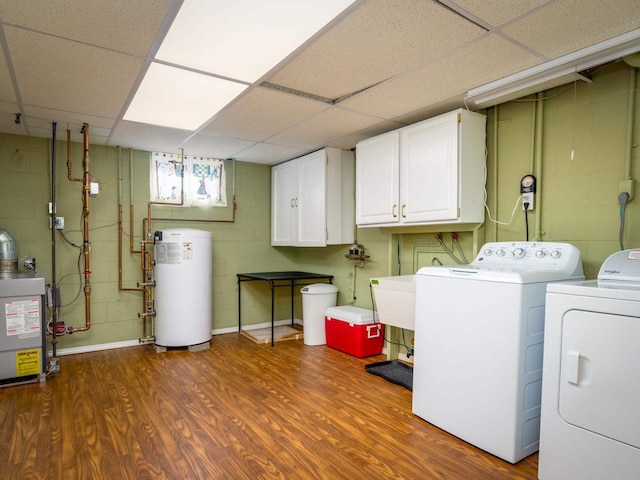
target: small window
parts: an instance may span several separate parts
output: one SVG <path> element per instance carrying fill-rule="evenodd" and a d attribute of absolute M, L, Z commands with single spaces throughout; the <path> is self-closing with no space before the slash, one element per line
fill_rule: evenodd
<path fill-rule="evenodd" d="M 181 195 L 184 199 L 183 206 L 214 206 L 227 207 L 226 190 L 226 178 L 223 160 L 203 157 L 185 156 L 175 154 L 153 152 L 151 156 L 150 175 L 151 201 L 180 204 Z"/>

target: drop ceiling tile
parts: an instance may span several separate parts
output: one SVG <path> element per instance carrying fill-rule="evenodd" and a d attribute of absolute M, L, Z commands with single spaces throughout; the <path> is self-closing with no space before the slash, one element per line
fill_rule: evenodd
<path fill-rule="evenodd" d="M 258 87 L 250 91 L 229 107 L 224 110 L 215 120 L 202 130 L 202 132 L 223 135 L 228 135 L 249 140 L 260 141 L 276 134 L 294 125 L 305 118 L 316 114 L 328 108 L 329 105 L 293 95 Z"/>
<path fill-rule="evenodd" d="M 434 105 L 466 92 L 470 89 L 532 66 L 541 61 L 535 56 L 494 34 L 490 34 L 475 42 L 402 77 L 386 83 L 376 88 L 345 101 L 341 105 L 352 110 L 391 119 Z"/>
<path fill-rule="evenodd" d="M 269 139 L 269 143 L 279 144 L 294 147 L 314 149 L 322 147 L 335 138 L 344 136 L 344 132 L 358 131 L 380 123 L 383 119 L 337 107 L 333 107 L 320 113 Z"/>
<path fill-rule="evenodd" d="M 300 156 L 308 152 L 308 150 L 301 149 L 284 146 L 265 143 L 258 143 L 235 155 L 235 158 L 240 161 L 270 165 L 274 165 Z"/>
<path fill-rule="evenodd" d="M 22 97 L 24 103 L 29 105 L 83 113 L 106 117 L 117 117 L 143 64 L 143 60 L 130 56 L 12 27 L 4 27 Z"/>
<path fill-rule="evenodd" d="M 513 38 L 550 58 L 554 58 L 578 50 L 637 28 L 640 24 L 640 8 L 638 0 L 618 0 L 614 2 L 598 1 L 588 2 L 588 8 L 583 0 L 566 0 L 559 2 L 551 2 L 540 9 L 525 17 L 506 26 L 502 31 Z"/>
<path fill-rule="evenodd" d="M 57 1 L 21 0 L 17 1 L 2 2 L 0 6 L 0 17 L 4 23 L 8 23 L 95 45 L 143 56 L 147 55 L 172 4 L 172 0 L 119 0 L 97 1 L 75 0 Z"/>
<path fill-rule="evenodd" d="M 218 158 L 222 159 L 233 158 L 235 154 L 253 145 L 255 142 L 235 138 L 205 134 L 199 134 L 195 135 L 182 145 L 185 154 L 199 156 Z"/>
<path fill-rule="evenodd" d="M 485 32 L 481 28 L 436 2 L 421 0 L 372 0 L 363 5 L 315 42 L 270 78 L 269 82 L 330 98 L 335 99 L 373 85 L 462 45 Z"/>
<path fill-rule="evenodd" d="M 17 102 L 14 88 L 7 63 L 4 54 L 0 53 L 0 101 L 5 102 Z"/>
<path fill-rule="evenodd" d="M 172 153 L 180 153 L 180 146 L 189 136 L 192 132 L 183 130 L 173 129 L 126 121 L 123 120 L 118 123 L 113 132 L 108 144 L 113 146 L 130 147 L 142 150 Z"/>
<path fill-rule="evenodd" d="M 358 142 L 377 135 L 406 126 L 408 124 L 402 123 L 385 121 L 379 124 L 345 136 L 331 141 L 330 141 L 327 146 L 344 149 L 351 149 L 355 147 Z"/>
<path fill-rule="evenodd" d="M 452 2 L 473 15 L 493 26 L 497 26 L 503 24 L 536 8 L 543 4 L 548 2 L 548 0 L 520 0 L 515 2 L 512 0 L 484 0 L 480 2 L 476 0 L 453 0 Z"/>
<path fill-rule="evenodd" d="M 88 123 L 91 131 L 96 127 L 107 129 L 111 129 L 115 122 L 115 118 L 108 118 L 78 113 L 26 105 L 24 111 L 27 118 L 44 119 L 50 122 L 54 121 L 58 123 L 58 129 L 65 130 L 68 128 L 71 130 L 80 129 L 84 123 Z"/>
<path fill-rule="evenodd" d="M 401 115 L 395 119 L 396 121 L 411 124 L 449 112 L 460 108 L 464 108 L 464 94 L 460 94 L 440 102 L 414 111 L 405 115 Z"/>

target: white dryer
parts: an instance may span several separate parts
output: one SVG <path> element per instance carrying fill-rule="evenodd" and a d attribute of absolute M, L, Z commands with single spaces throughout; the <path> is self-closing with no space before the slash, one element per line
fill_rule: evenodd
<path fill-rule="evenodd" d="M 539 478 L 545 480 L 598 480 L 607 478 L 619 480 L 637 480 L 640 476 L 640 249 L 622 251 L 610 256 L 601 267 L 597 280 L 564 284 L 550 284 L 547 292 L 541 434 L 539 464 Z"/>
<path fill-rule="evenodd" d="M 426 267 L 417 272 L 415 331 L 415 351 L 413 381 L 413 413 L 454 435 L 513 464 L 538 450 L 544 328 L 545 293 L 547 282 L 584 279 L 580 254 L 577 248 L 565 243 L 537 242 L 498 242 L 485 244 L 471 264 L 454 267 Z"/>

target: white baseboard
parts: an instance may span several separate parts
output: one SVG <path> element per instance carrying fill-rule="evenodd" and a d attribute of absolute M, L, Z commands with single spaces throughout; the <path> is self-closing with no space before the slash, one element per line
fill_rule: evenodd
<path fill-rule="evenodd" d="M 97 351 L 128 347 L 140 345 L 145 345 L 137 340 L 127 340 L 127 341 L 99 344 L 57 349 L 57 355 L 62 356 L 76 354 L 93 352 Z M 238 326 L 231 327 L 212 330 L 212 335 L 218 335 L 238 332 Z M 266 328 L 271 326 L 271 322 L 264 322 L 264 323 L 248 325 L 243 327 L 244 330 L 249 330 L 253 329 Z M 274 321 L 275 326 L 287 325 L 291 324 L 291 319 L 289 319 Z M 303 324 L 302 320 L 295 318 L 294 323 L 299 325 Z"/>
<path fill-rule="evenodd" d="M 257 324 L 243 325 L 242 328 L 244 330 L 250 330 L 270 327 L 272 322 L 264 322 Z M 217 335 L 221 334 L 238 332 L 238 326 L 226 328 L 220 329 L 214 329 L 212 332 L 213 335 Z M 290 325 L 291 323 L 291 319 L 284 319 L 282 320 L 276 320 L 274 323 L 275 326 Z M 303 320 L 296 318 L 294 320 L 294 324 L 303 325 Z"/>
<path fill-rule="evenodd" d="M 98 351 L 111 349 L 128 347 L 132 346 L 143 345 L 137 340 L 127 340 L 127 341 L 108 343 L 91 345 L 76 347 L 67 348 L 61 349 L 57 349 L 57 355 L 62 356 L 82 353 L 86 353 Z"/>

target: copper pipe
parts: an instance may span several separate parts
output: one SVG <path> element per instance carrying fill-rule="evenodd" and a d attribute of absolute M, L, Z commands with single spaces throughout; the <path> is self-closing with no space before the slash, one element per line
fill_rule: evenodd
<path fill-rule="evenodd" d="M 136 291 L 141 292 L 145 289 L 139 288 L 124 288 L 123 285 L 122 273 L 123 261 L 123 255 L 122 257 L 123 250 L 122 233 L 123 209 L 122 204 L 119 204 L 118 221 L 119 226 L 118 247 L 118 270 L 119 274 L 118 279 L 119 290 L 124 291 Z"/>
<path fill-rule="evenodd" d="M 141 251 L 139 250 L 134 250 L 134 234 L 133 236 L 134 228 L 134 207 L 132 203 L 130 206 L 130 253 L 141 253 Z"/>
<path fill-rule="evenodd" d="M 82 182 L 84 178 L 72 178 L 72 174 L 71 153 L 71 133 L 69 129 L 67 129 L 67 168 L 68 180 L 78 182 Z"/>
<path fill-rule="evenodd" d="M 91 326 L 91 304 L 90 299 L 91 291 L 90 274 L 91 276 L 90 261 L 91 246 L 89 236 L 89 203 L 91 183 L 91 178 L 89 167 L 90 162 L 89 157 L 89 149 L 88 134 L 89 126 L 86 122 L 83 126 L 84 137 L 83 140 L 83 202 L 83 228 L 84 280 L 85 310 L 85 327 L 69 327 L 69 333 L 89 330 Z"/>

